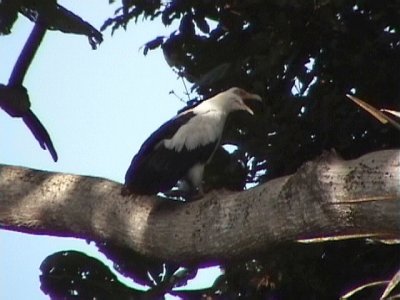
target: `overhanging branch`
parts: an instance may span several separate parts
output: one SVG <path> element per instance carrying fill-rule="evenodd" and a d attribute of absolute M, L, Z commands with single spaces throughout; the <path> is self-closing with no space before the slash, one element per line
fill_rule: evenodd
<path fill-rule="evenodd" d="M 0 225 L 6 229 L 41 234 L 81 237 L 96 240 L 107 240 L 129 247 L 137 252 L 166 261 L 196 261 L 206 259 L 232 259 L 265 250 L 281 242 L 318 237 L 351 235 L 370 236 L 382 238 L 399 238 L 400 231 L 400 150 L 387 150 L 367 154 L 355 160 L 343 161 L 333 155 L 324 155 L 314 161 L 306 163 L 293 175 L 272 180 L 255 188 L 242 192 L 213 191 L 200 200 L 189 203 L 166 201 L 156 197 L 138 196 L 124 197 L 120 195 L 121 184 L 106 179 L 84 176 L 54 173 L 10 166 L 0 166 Z"/>

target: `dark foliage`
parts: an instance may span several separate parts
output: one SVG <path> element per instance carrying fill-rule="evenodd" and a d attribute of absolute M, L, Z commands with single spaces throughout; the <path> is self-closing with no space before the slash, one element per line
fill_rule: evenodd
<path fill-rule="evenodd" d="M 114 266 L 117 271 L 124 275 L 135 279 L 136 282 L 145 286 L 153 287 L 162 282 L 164 278 L 169 277 L 180 267 L 177 265 L 170 264 L 164 268 L 164 264 L 163 262 L 141 256 L 127 248 L 122 247 L 105 242 L 100 243 L 97 243 L 98 249 L 114 262 Z M 129 260 L 125 259 L 130 256 Z"/>
<path fill-rule="evenodd" d="M 43 291 L 54 299 L 159 299 L 167 292 L 185 299 L 268 299 L 272 300 L 297 299 L 337 299 L 342 295 L 360 285 L 370 282 L 388 280 L 395 274 L 400 263 L 400 245 L 385 245 L 369 241 L 353 240 L 346 243 L 332 242 L 306 245 L 289 244 L 277 252 L 273 251 L 259 255 L 259 258 L 243 262 L 235 262 L 223 266 L 224 272 L 209 289 L 170 291 L 174 287 L 178 287 L 183 285 L 196 274 L 194 267 L 187 267 L 182 273 L 177 272 L 178 266 L 169 265 L 142 257 L 129 250 L 105 244 L 98 245 L 114 262 L 114 267 L 123 274 L 135 279 L 135 281 L 152 288 L 147 292 L 132 289 L 119 282 L 113 273 L 98 260 L 74 251 L 65 251 L 56 253 L 48 257 L 41 265 L 42 274 L 40 278 Z M 386 286 L 378 285 L 356 294 L 350 299 L 378 299 Z"/>
<path fill-rule="evenodd" d="M 61 251 L 53 254 L 47 257 L 42 263 L 40 269 L 42 273 L 40 277 L 41 285 L 41 289 L 53 299 L 137 299 L 142 292 L 131 289 L 120 283 L 114 274 L 101 262 L 82 253 L 74 251 Z"/>
<path fill-rule="evenodd" d="M 194 90 L 204 98 L 232 86 L 240 86 L 261 94 L 266 102 L 266 110 L 259 114 L 258 122 L 245 126 L 242 130 L 229 130 L 227 136 L 229 143 L 238 145 L 241 161 L 252 159 L 248 166 L 249 180 L 259 182 L 294 172 L 302 163 L 315 157 L 325 149 L 335 148 L 344 158 L 353 158 L 370 151 L 399 146 L 400 137 L 397 131 L 381 125 L 345 98 L 346 93 L 354 93 L 377 107 L 399 109 L 400 90 L 398 84 L 400 60 L 399 1 L 277 1 L 273 0 L 239 1 L 233 0 L 211 1 L 167 1 L 123 1 L 124 6 L 113 19 L 109 19 L 104 26 L 112 26 L 114 30 L 140 17 L 160 18 L 164 24 L 176 27 L 168 37 L 157 37 L 146 45 L 144 52 L 161 47 L 167 63 L 192 84 Z"/>
<path fill-rule="evenodd" d="M 358 286 L 372 281 L 387 280 L 396 273 L 400 260 L 398 255 L 400 247 L 384 245 L 377 243 L 370 243 L 361 240 L 344 243 L 333 242 L 305 245 L 287 245 L 283 251 L 269 253 L 258 259 L 235 265 L 231 264 L 226 267 L 225 281 L 228 286 L 226 291 L 236 299 L 338 299 L 347 292 Z M 366 294 L 359 294 L 351 299 L 378 299 L 386 286 L 381 285 L 376 288 L 368 290 Z"/>

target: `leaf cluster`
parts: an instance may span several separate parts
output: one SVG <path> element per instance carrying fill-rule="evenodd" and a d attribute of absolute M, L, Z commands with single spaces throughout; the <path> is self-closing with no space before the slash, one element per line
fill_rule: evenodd
<path fill-rule="evenodd" d="M 64 251 L 52 254 L 41 265 L 41 289 L 53 299 L 162 299 L 166 293 L 188 299 L 338 299 L 347 292 L 362 284 L 388 280 L 396 273 L 396 269 L 400 262 L 398 245 L 383 245 L 379 243 L 354 240 L 347 243 L 330 242 L 314 245 L 288 244 L 280 250 L 262 254 L 256 259 L 226 263 L 222 263 L 223 273 L 215 281 L 211 287 L 199 290 L 175 289 L 186 285 L 197 273 L 197 265 L 184 266 L 151 260 L 126 249 L 103 243 L 98 246 L 114 263 L 115 269 L 129 278 L 147 287 L 147 291 L 129 287 L 119 281 L 110 269 L 98 260 L 76 251 Z M 378 299 L 385 288 L 384 283 L 363 289 L 348 299 Z"/>

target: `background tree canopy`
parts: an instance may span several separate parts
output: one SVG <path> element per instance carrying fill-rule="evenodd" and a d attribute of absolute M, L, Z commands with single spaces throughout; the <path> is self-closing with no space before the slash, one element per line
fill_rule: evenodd
<path fill-rule="evenodd" d="M 231 154 L 221 149 L 207 171 L 207 183 L 213 187 L 227 186 L 232 189 L 243 189 L 247 183 L 260 183 L 270 179 L 295 172 L 302 163 L 316 157 L 324 150 L 334 149 L 345 158 L 353 158 L 372 151 L 400 146 L 399 131 L 383 126 L 345 98 L 345 94 L 352 93 L 379 108 L 399 110 L 400 28 L 400 1 L 335 1 L 331 0 L 309 1 L 250 0 L 244 1 L 175 0 L 171 1 L 149 0 L 124 0 L 115 16 L 105 22 L 103 29 L 110 27 L 114 30 L 126 27 L 132 21 L 160 18 L 165 26 L 171 26 L 171 35 L 155 37 L 144 46 L 144 54 L 150 50 L 161 49 L 168 64 L 181 76 L 192 84 L 188 106 L 232 86 L 239 86 L 262 95 L 265 102 L 263 107 L 256 107 L 257 119 L 235 114 L 228 123 L 223 143 L 236 146 Z M 317 246 L 288 245 L 285 253 L 263 254 L 254 259 L 231 263 L 220 262 L 226 271 L 209 290 L 173 292 L 187 298 L 199 299 L 202 295 L 222 299 L 336 299 L 346 291 L 367 281 L 386 279 L 394 274 L 399 264 L 398 247 L 362 241 L 322 243 Z M 42 265 L 42 289 L 54 297 L 81 298 L 106 298 L 130 299 L 139 297 L 141 293 L 118 284 L 107 268 L 74 251 L 51 255 Z M 177 274 L 178 266 L 154 261 L 135 256 L 130 252 L 105 243 L 98 246 L 117 264 L 118 271 L 154 288 L 149 298 L 160 297 L 174 286 L 184 285 L 186 280 L 196 273 L 196 266 L 190 265 Z M 36 5 L 34 1 L 20 1 L 20 7 L 5 1 L 12 9 L 26 11 Z M 375 299 L 377 294 L 368 290 L 367 294 L 358 294 L 359 299 Z M 10 23 L 0 23 L 3 34 L 8 32 L 15 18 L 10 18 Z M 109 287 L 102 291 L 98 289 L 99 285 Z"/>
<path fill-rule="evenodd" d="M 396 1 L 254 1 L 178 1 L 123 1 L 124 5 L 114 18 L 107 20 L 104 26 L 112 26 L 113 30 L 126 26 L 132 20 L 136 21 L 142 17 L 151 19 L 159 17 L 166 26 L 176 27 L 169 36 L 160 36 L 147 43 L 144 50 L 161 48 L 168 63 L 181 76 L 193 84 L 192 91 L 205 98 L 232 86 L 240 86 L 260 94 L 265 100 L 265 106 L 257 121 L 235 119 L 240 123 L 239 130 L 230 128 L 225 138 L 226 142 L 238 146 L 238 150 L 233 154 L 236 160 L 247 166 L 247 182 L 262 182 L 268 179 L 294 172 L 300 164 L 333 147 L 345 158 L 353 158 L 369 151 L 398 146 L 400 142 L 398 133 L 392 129 L 383 127 L 345 98 L 345 93 L 353 93 L 377 107 L 398 108 L 400 90 L 398 86 L 400 59 L 400 45 L 399 22 L 400 3 Z"/>

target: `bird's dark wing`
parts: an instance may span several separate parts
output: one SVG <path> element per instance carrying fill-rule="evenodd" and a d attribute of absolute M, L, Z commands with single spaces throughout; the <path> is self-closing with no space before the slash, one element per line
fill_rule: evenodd
<path fill-rule="evenodd" d="M 139 151 L 136 156 L 141 155 L 141 156 L 149 154 L 162 140 L 171 138 L 179 129 L 179 128 L 185 124 L 196 115 L 191 111 L 187 111 L 189 112 L 182 113 L 171 119 L 158 128 L 155 132 L 152 133 L 142 145 Z"/>
<path fill-rule="evenodd" d="M 131 192 L 139 194 L 154 194 L 169 190 L 175 185 L 178 180 L 182 179 L 190 168 L 199 162 L 205 163 L 214 151 L 218 141 L 188 151 L 184 146 L 180 152 L 166 148 L 162 143 L 163 140 L 171 138 L 176 133 L 180 127 L 196 116 L 192 111 L 188 111 L 177 116 L 164 124 L 147 139 L 133 159 L 125 177 L 125 187 Z"/>

